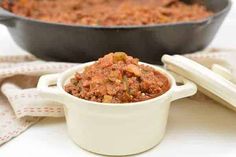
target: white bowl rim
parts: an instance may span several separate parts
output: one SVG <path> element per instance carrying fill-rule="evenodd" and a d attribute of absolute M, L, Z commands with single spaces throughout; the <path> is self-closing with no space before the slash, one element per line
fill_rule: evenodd
<path fill-rule="evenodd" d="M 63 82 L 65 82 L 65 80 L 68 80 L 68 75 L 72 76 L 71 75 L 71 74 L 76 72 L 79 69 L 85 67 L 94 63 L 96 61 L 92 61 L 92 62 L 83 63 L 74 67 L 71 68 L 62 73 L 57 80 L 57 86 L 62 93 L 63 91 L 63 95 L 73 100 L 83 102 L 87 104 L 90 104 L 102 106 L 128 106 L 145 105 L 152 102 L 157 101 L 163 100 L 164 98 L 170 96 L 173 92 L 174 87 L 176 87 L 176 82 L 173 76 L 166 70 L 157 66 L 142 62 L 139 62 L 139 64 L 142 64 L 147 65 L 152 67 L 159 72 L 160 72 L 166 76 L 168 78 L 169 82 L 171 85 L 168 91 L 167 91 L 163 94 L 154 98 L 149 99 L 144 101 L 135 102 L 127 103 L 104 103 L 86 100 L 78 97 L 76 97 L 66 92 L 63 87 Z"/>

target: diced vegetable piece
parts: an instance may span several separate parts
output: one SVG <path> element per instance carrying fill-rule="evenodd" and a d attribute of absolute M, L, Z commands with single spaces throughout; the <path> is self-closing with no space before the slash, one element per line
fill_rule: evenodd
<path fill-rule="evenodd" d="M 102 101 L 102 102 L 107 103 L 113 102 L 112 101 L 112 96 L 108 95 L 104 95 L 104 97 Z"/>
<path fill-rule="evenodd" d="M 136 75 L 137 76 L 141 76 L 141 72 L 140 68 L 136 65 L 132 64 L 128 64 L 130 65 L 127 65 L 125 70 Z"/>
<path fill-rule="evenodd" d="M 124 88 L 126 91 L 129 90 L 128 87 L 128 83 L 127 76 L 125 74 L 123 77 Z"/>
<path fill-rule="evenodd" d="M 20 0 L 20 1 L 21 4 L 25 4 L 29 1 L 27 0 Z"/>
<path fill-rule="evenodd" d="M 116 52 L 115 54 L 114 52 L 113 58 L 114 62 L 123 61 L 125 60 L 127 55 L 123 52 Z"/>
<path fill-rule="evenodd" d="M 109 80 L 115 82 L 118 80 L 121 80 L 122 78 L 122 76 L 121 71 L 120 73 L 117 69 L 116 71 L 111 71 L 108 77 Z"/>

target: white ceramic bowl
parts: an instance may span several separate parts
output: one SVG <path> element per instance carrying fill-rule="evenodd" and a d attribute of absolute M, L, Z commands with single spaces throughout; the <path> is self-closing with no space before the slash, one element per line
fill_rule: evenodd
<path fill-rule="evenodd" d="M 85 100 L 73 96 L 64 91 L 63 87 L 66 83 L 76 72 L 81 71 L 86 67 L 94 62 L 89 63 L 80 65 L 70 69 L 60 74 L 55 74 L 45 75 L 41 77 L 38 84 L 38 89 L 42 92 L 42 97 L 56 101 L 64 105 L 66 121 L 67 121 L 68 131 L 70 136 L 74 142 L 84 149 L 96 153 L 106 155 L 127 155 L 136 154 L 150 149 L 156 145 L 162 140 L 165 130 L 168 117 L 168 113 L 171 101 L 190 96 L 196 93 L 197 89 L 193 83 L 185 79 L 180 80 L 184 84 L 178 87 L 172 75 L 165 70 L 156 66 L 152 66 L 167 77 L 171 84 L 171 88 L 164 94 L 158 97 L 145 101 L 134 103 L 117 104 L 107 103 L 99 103 Z M 56 88 L 48 87 L 51 85 L 57 83 Z"/>

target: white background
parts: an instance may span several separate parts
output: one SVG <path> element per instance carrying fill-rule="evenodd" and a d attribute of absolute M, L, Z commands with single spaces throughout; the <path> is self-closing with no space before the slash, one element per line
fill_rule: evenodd
<path fill-rule="evenodd" d="M 186 157 L 191 156 L 222 157 L 236 157 L 236 113 L 216 104 L 213 102 L 208 104 L 196 102 L 188 99 L 184 99 L 176 102 L 172 105 L 169 118 L 166 135 L 162 143 L 153 149 L 140 155 L 144 157 L 151 156 L 173 156 Z M 21 135 L 0 147 L 0 157 L 21 157 L 25 156 L 44 157 L 49 157 L 53 156 L 62 157 L 90 157 L 97 156 L 81 149 L 70 140 L 66 131 L 66 126 L 64 118 L 45 118 L 45 119 L 33 126 Z M 236 48 L 236 8 L 234 5 L 233 8 L 210 47 Z M 25 52 L 16 46 L 4 26 L 0 25 L 0 54 L 21 54 Z"/>

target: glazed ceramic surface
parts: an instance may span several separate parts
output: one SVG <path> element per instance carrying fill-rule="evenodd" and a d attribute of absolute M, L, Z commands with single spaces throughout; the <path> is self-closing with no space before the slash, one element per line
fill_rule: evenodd
<path fill-rule="evenodd" d="M 42 76 L 39 81 L 38 88 L 42 93 L 42 97 L 56 101 L 64 105 L 67 124 L 70 137 L 82 148 L 95 153 L 109 155 L 127 155 L 139 153 L 147 150 L 158 144 L 162 139 L 165 131 L 170 103 L 175 100 L 193 95 L 197 91 L 195 84 L 183 78 L 178 78 L 184 84 L 181 86 L 177 86 L 174 77 L 169 73 L 161 68 L 154 66 L 153 67 L 165 75 L 169 80 L 171 84 L 171 88 L 164 94 L 158 97 L 145 101 L 134 103 L 115 104 L 107 103 L 100 103 L 84 100 L 73 96 L 65 92 L 63 88 L 67 81 L 77 72 L 82 72 L 84 68 L 93 63 L 86 63 L 70 69 L 63 73 L 59 74 L 54 74 Z M 55 88 L 50 87 L 48 86 L 57 83 Z"/>
<path fill-rule="evenodd" d="M 212 70 L 207 68 L 196 62 L 185 57 L 178 55 L 170 56 L 165 54 L 162 58 L 163 63 L 165 63 L 166 68 L 192 81 L 198 85 L 198 88 L 201 92 L 224 105 L 227 107 L 236 111 L 236 87 L 234 75 L 227 69 L 219 65 L 215 64 L 212 66 Z"/>

